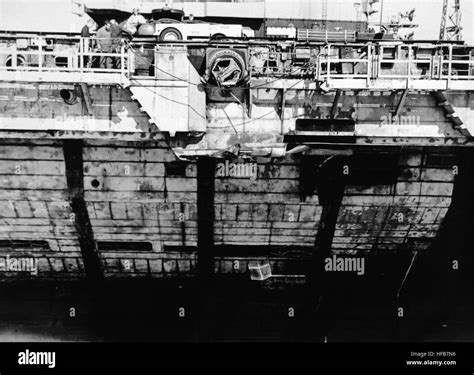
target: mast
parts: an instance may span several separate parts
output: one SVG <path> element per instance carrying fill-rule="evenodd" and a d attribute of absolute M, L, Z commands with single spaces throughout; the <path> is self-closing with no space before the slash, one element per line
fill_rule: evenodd
<path fill-rule="evenodd" d="M 448 11 L 449 5 L 449 0 L 443 0 L 443 8 L 440 28 L 439 39 L 441 41 L 445 40 L 452 41 L 462 41 L 462 31 L 461 22 L 462 16 L 460 4 L 460 0 L 454 0 L 453 12 L 450 16 Z M 451 25 L 447 27 L 448 17 Z"/>
<path fill-rule="evenodd" d="M 327 19 L 328 15 L 327 12 L 328 0 L 323 0 L 322 3 L 322 28 L 323 30 L 327 30 Z"/>

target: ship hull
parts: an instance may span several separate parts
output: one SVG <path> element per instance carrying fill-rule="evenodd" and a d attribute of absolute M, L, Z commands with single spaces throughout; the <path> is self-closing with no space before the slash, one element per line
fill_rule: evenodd
<path fill-rule="evenodd" d="M 165 135 L 157 134 L 146 140 L 132 140 L 124 133 L 101 133 L 94 140 L 75 132 L 52 132 L 48 133 L 10 133 L 11 138 L 2 139 L 0 151 L 1 184 L 0 188 L 2 257 L 36 258 L 39 276 L 85 277 L 84 250 L 97 254 L 103 275 L 114 277 L 193 277 L 200 253 L 198 224 L 200 219 L 199 204 L 212 208 L 211 239 L 214 273 L 245 274 L 253 264 L 270 264 L 273 273 L 283 275 L 305 275 L 308 271 L 308 262 L 316 252 L 318 237 L 327 233 L 320 220 L 333 196 L 327 193 L 330 176 L 337 176 L 343 191 L 334 210 L 335 220 L 329 254 L 356 257 L 430 250 L 450 208 L 456 174 L 461 165 L 457 151 L 425 148 L 378 148 L 354 147 L 344 150 L 321 150 L 323 154 L 289 156 L 277 158 L 257 157 L 250 160 L 223 158 L 216 160 L 211 194 L 199 191 L 198 161 L 178 161 Z M 2 277 L 29 275 L 13 271 L 1 273 Z M 323 162 L 328 166 L 323 175 L 315 171 Z"/>

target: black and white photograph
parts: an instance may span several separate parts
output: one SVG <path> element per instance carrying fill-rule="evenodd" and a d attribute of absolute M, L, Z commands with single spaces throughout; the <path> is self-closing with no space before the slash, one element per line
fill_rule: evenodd
<path fill-rule="evenodd" d="M 474 0 L 0 0 L 0 375 L 21 371 L 53 373 L 96 368 L 153 369 L 221 367 L 234 368 L 392 369 L 415 373 L 429 371 L 474 373 L 474 243 L 474 116 Z"/>

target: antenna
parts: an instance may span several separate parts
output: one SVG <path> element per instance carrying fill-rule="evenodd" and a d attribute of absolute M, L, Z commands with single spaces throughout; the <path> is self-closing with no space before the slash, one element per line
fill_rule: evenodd
<path fill-rule="evenodd" d="M 359 32 L 360 32 L 361 27 L 360 22 L 361 24 L 361 4 L 357 2 L 353 4 L 356 11 L 356 31 Z"/>
<path fill-rule="evenodd" d="M 382 31 L 383 19 L 383 12 L 384 0 L 381 0 L 380 9 L 380 31 Z"/>
<path fill-rule="evenodd" d="M 450 0 L 443 0 L 443 6 L 442 15 L 440 28 L 439 39 L 441 41 L 445 40 L 450 41 L 462 41 L 462 28 L 461 23 L 462 15 L 460 5 L 460 0 L 454 0 L 453 10 L 452 14 L 449 14 L 449 10 Z M 448 27 L 448 18 L 451 24 Z"/>
<path fill-rule="evenodd" d="M 327 9 L 328 4 L 328 0 L 322 0 L 322 28 L 323 30 L 327 30 L 327 19 L 328 15 L 327 13 L 328 7 Z"/>

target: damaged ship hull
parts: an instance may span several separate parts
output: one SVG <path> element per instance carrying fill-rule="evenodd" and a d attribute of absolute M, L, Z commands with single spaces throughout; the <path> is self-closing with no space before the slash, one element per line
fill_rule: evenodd
<path fill-rule="evenodd" d="M 375 45 L 295 47 L 294 52 L 281 52 L 270 44 L 230 47 L 224 41 L 222 46 L 154 46 L 147 56 L 146 49 L 131 45 L 117 55 L 122 64 L 114 72 L 81 66 L 85 51 L 80 50 L 79 68 L 57 72 L 33 65 L 20 74 L 7 64 L 0 87 L 0 176 L 0 256 L 12 255 L 37 259 L 39 277 L 192 277 L 201 273 L 238 274 L 263 279 L 276 275 L 285 278 L 311 276 L 326 257 L 339 256 L 366 257 L 430 252 L 452 207 L 455 183 L 467 168 L 466 150 L 470 150 L 473 104 L 470 71 L 464 80 L 445 77 L 443 58 L 453 58 L 453 48 L 436 46 L 429 50 L 437 57 L 430 62 L 407 59 L 408 73 L 396 64 L 373 58 L 374 52 L 383 55 L 387 47 Z M 400 59 L 411 55 L 418 46 L 394 46 L 389 52 Z M 29 276 L 20 272 L 3 272 L 0 277 Z M 340 56 L 332 62 L 331 51 L 339 51 Z M 228 74 L 228 65 L 236 71 Z"/>

